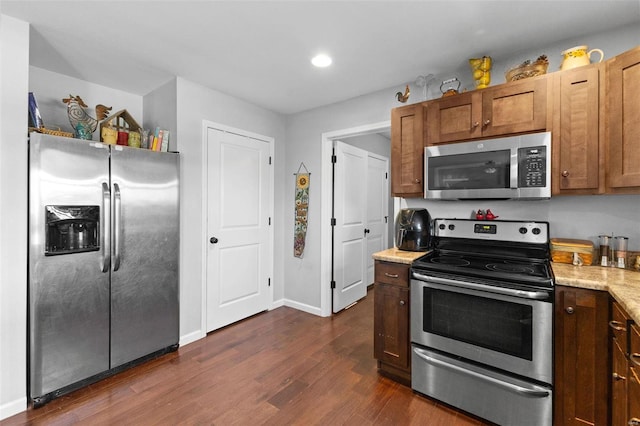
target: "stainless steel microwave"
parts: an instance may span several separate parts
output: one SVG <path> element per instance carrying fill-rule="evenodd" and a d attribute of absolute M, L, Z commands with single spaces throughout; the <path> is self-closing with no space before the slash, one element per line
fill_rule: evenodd
<path fill-rule="evenodd" d="M 428 199 L 454 200 L 461 199 L 545 199 L 551 197 L 551 132 L 543 132 L 531 134 L 425 147 L 424 172 L 425 176 L 424 197 Z"/>

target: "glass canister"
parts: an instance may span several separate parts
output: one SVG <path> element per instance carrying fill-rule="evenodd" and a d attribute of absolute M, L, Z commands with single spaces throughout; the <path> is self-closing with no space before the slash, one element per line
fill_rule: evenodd
<path fill-rule="evenodd" d="M 629 238 L 624 236 L 615 236 L 616 245 L 615 258 L 616 266 L 619 268 L 626 268 L 626 262 L 628 246 L 628 242 Z"/>
<path fill-rule="evenodd" d="M 612 260 L 611 251 L 611 237 L 608 235 L 599 235 L 599 252 L 600 266 L 609 266 L 609 262 Z"/>

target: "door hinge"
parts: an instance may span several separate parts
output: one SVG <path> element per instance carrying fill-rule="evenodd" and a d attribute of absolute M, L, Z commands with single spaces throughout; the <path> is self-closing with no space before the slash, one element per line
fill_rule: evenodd
<path fill-rule="evenodd" d="M 268 284 L 269 288 L 271 284 L 271 280 L 269 277 L 268 279 Z"/>
<path fill-rule="evenodd" d="M 331 289 L 335 289 L 336 287 L 336 282 L 337 281 L 333 280 L 331 282 Z"/>
<path fill-rule="evenodd" d="M 269 156 L 268 164 L 271 165 L 272 163 L 272 158 L 273 157 Z"/>
<path fill-rule="evenodd" d="M 336 226 L 336 218 L 331 218 L 331 226 Z"/>
<path fill-rule="evenodd" d="M 336 155 L 332 155 L 331 158 L 331 162 L 335 164 L 336 162 L 337 164 L 337 157 Z"/>

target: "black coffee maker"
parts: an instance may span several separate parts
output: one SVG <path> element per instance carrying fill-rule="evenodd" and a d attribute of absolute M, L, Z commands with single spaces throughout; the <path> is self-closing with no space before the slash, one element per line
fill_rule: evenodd
<path fill-rule="evenodd" d="M 395 239 L 396 247 L 401 250 L 412 251 L 427 251 L 430 249 L 431 233 L 431 218 L 427 209 L 421 208 L 406 208 L 399 211 L 396 218 L 395 229 Z"/>

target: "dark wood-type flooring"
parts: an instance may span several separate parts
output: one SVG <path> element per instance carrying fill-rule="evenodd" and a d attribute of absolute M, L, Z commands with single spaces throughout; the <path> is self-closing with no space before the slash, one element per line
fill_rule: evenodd
<path fill-rule="evenodd" d="M 373 425 L 485 425 L 481 422 L 415 393 L 411 389 L 378 375 L 373 354 L 373 291 L 367 297 L 351 308 L 331 318 L 323 318 L 284 307 L 260 314 L 212 333 L 205 338 L 185 346 L 174 352 L 57 399 L 40 408 L 28 410 L 2 421 L 2 425 L 44 424 L 49 425 L 89 424 L 94 425 L 292 425 Z"/>

